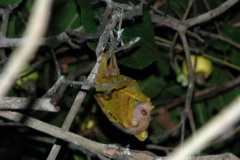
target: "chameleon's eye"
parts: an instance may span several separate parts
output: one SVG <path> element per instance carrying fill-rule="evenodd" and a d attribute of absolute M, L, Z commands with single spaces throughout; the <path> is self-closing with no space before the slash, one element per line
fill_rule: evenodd
<path fill-rule="evenodd" d="M 141 112 L 143 116 L 146 116 L 147 115 L 147 111 L 146 110 L 142 110 Z"/>

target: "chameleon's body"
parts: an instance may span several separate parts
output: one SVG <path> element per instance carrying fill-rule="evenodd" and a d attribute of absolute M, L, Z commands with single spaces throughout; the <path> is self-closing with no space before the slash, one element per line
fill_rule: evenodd
<path fill-rule="evenodd" d="M 120 74 L 117 65 L 115 55 L 111 56 L 108 63 L 107 57 L 107 53 L 101 53 L 102 58 L 99 63 L 100 63 L 99 69 L 95 80 L 95 84 L 103 84 L 115 82 L 120 81 L 120 83 L 116 83 L 109 87 L 102 87 L 100 86 L 96 87 L 97 94 L 96 92 L 95 98 L 100 106 L 102 110 L 109 120 L 113 122 L 113 124 L 123 131 L 129 134 L 135 135 L 140 141 L 144 141 L 147 138 L 148 134 L 147 130 L 149 123 L 151 119 L 151 110 L 155 107 L 150 103 L 150 99 L 141 92 L 135 80 L 128 77 Z"/>

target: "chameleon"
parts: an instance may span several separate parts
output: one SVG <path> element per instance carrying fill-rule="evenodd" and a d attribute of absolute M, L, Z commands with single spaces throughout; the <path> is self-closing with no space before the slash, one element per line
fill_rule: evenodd
<path fill-rule="evenodd" d="M 118 128 L 124 132 L 128 134 L 134 135 L 135 137 L 141 141 L 145 141 L 148 136 L 147 129 L 151 120 L 151 111 L 154 107 L 150 101 L 150 98 L 143 94 L 140 89 L 136 81 L 130 77 L 120 74 L 117 64 L 115 54 L 111 55 L 108 59 L 108 52 L 102 52 L 100 56 L 102 58 L 99 62 L 99 68 L 96 74 L 95 82 L 96 86 L 96 94 L 94 95 L 97 102 L 101 108 L 103 112 L 112 123 Z M 100 84 L 104 84 L 109 83 L 116 82 L 118 81 L 121 83 L 116 83 L 113 85 L 106 87 L 101 86 Z"/>

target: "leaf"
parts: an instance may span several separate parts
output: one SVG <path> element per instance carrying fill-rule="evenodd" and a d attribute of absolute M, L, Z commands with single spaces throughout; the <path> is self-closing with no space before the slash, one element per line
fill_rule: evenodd
<path fill-rule="evenodd" d="M 240 66 L 240 57 L 239 50 L 235 48 L 231 48 L 231 60 L 232 64 L 237 65 L 235 66 Z"/>
<path fill-rule="evenodd" d="M 21 0 L 1 0 L 0 2 L 0 6 L 6 7 L 7 6 L 13 4 L 21 3 L 23 1 Z"/>
<path fill-rule="evenodd" d="M 96 32 L 98 27 L 100 23 L 98 19 L 96 18 L 97 16 L 100 20 L 100 15 L 102 15 L 104 10 L 105 9 L 101 6 L 98 6 L 91 1 L 83 0 L 79 0 L 78 2 L 79 6 L 81 9 L 81 17 L 83 28 L 85 33 L 94 33 Z M 92 50 L 94 51 L 97 45 L 97 42 L 93 42 L 89 41 L 91 42 L 87 42 L 88 47 Z"/>
<path fill-rule="evenodd" d="M 194 105 L 194 109 L 196 117 L 196 118 L 199 122 L 201 126 L 202 125 L 206 123 L 209 119 L 211 116 L 211 112 L 209 112 L 210 109 L 203 104 L 205 103 L 198 103 Z"/>
<path fill-rule="evenodd" d="M 69 0 L 67 1 L 57 1 L 58 3 L 54 5 L 53 11 L 51 24 L 52 30 L 52 34 L 57 34 L 65 31 L 67 27 L 76 28 L 78 28 L 81 24 L 81 22 L 76 4 L 74 0 Z"/>
<path fill-rule="evenodd" d="M 148 96 L 152 98 L 153 98 L 159 95 L 160 92 L 162 92 L 160 88 L 162 87 L 160 87 L 163 83 L 164 85 L 164 81 L 162 77 L 152 76 L 149 77 L 144 80 L 140 81 L 138 81 L 138 85 L 139 84 L 141 90 Z M 155 89 L 158 88 L 160 89 Z"/>
<path fill-rule="evenodd" d="M 156 62 L 158 69 L 162 76 L 168 76 L 173 75 L 174 72 L 173 71 L 170 65 L 170 59 L 167 57 L 168 58 L 164 57 L 160 57 Z M 169 53 L 165 52 L 165 55 Z"/>
<path fill-rule="evenodd" d="M 154 61 L 157 59 L 158 55 L 159 54 L 155 43 L 154 36 L 154 32 L 151 20 L 151 16 L 148 12 L 144 12 L 141 22 L 135 22 L 134 26 L 126 27 L 123 33 L 123 39 L 125 43 L 129 42 L 132 39 L 136 37 L 140 37 L 142 39 L 130 49 L 127 50 L 127 53 L 123 54 L 120 56 L 119 63 L 120 63 L 127 66 L 131 68 L 140 69 L 142 69 L 150 65 Z"/>
<path fill-rule="evenodd" d="M 240 42 L 240 37 L 238 35 L 240 34 L 239 30 L 235 27 L 232 26 L 234 25 L 227 23 L 229 22 L 223 22 L 222 21 L 221 26 L 223 30 L 223 36 L 234 41 L 239 42 Z"/>
<path fill-rule="evenodd" d="M 91 1 L 81 0 L 79 0 L 79 5 L 81 9 L 81 15 L 82 23 L 85 33 L 93 33 L 97 31 L 97 28 L 99 23 L 96 18 L 97 10 L 99 10 L 99 8 L 97 8 L 95 4 Z"/>
<path fill-rule="evenodd" d="M 217 40 L 214 40 L 210 42 L 209 45 L 210 45 L 215 49 L 223 52 L 227 52 L 230 48 L 230 45 L 227 43 Z"/>

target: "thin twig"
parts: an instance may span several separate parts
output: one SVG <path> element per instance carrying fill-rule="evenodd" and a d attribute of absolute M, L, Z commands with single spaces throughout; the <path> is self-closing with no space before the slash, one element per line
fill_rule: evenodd
<path fill-rule="evenodd" d="M 50 49 L 50 52 L 53 58 L 54 63 L 55 67 L 55 69 L 56 71 L 55 70 L 57 78 L 60 78 L 61 76 L 61 72 L 59 64 L 54 51 L 52 47 L 48 48 Z"/>
<path fill-rule="evenodd" d="M 161 150 L 168 154 L 174 150 L 174 148 L 162 146 L 149 144 L 145 147 L 149 149 Z"/>
<path fill-rule="evenodd" d="M 208 11 L 211 10 L 210 6 L 208 2 L 208 0 L 203 0 L 204 3 Z M 214 22 L 215 27 L 217 30 L 218 34 L 222 33 L 221 32 L 219 26 L 217 22 Z"/>
<path fill-rule="evenodd" d="M 60 86 L 64 80 L 64 76 L 63 76 L 59 77 L 59 78 L 54 84 L 42 97 L 43 98 L 49 97 L 56 93 Z"/>
<path fill-rule="evenodd" d="M 10 10 L 6 9 L 3 9 L 3 14 L 2 18 L 1 31 L 0 29 L 1 33 L 2 34 L 0 35 L 5 37 L 7 32 L 8 24 L 9 20 Z"/>
<path fill-rule="evenodd" d="M 185 33 L 179 32 L 180 37 L 182 41 L 184 50 L 185 52 L 189 74 L 189 82 L 188 89 L 186 97 L 184 113 L 185 111 L 188 117 L 189 117 L 190 123 L 191 128 L 194 133 L 196 130 L 196 129 L 192 112 L 191 107 L 192 100 L 194 92 L 194 83 L 195 81 L 193 68 L 192 61 L 191 61 L 189 48 Z"/>
<path fill-rule="evenodd" d="M 170 63 L 172 67 L 176 73 L 177 75 L 177 72 L 173 63 L 174 55 L 174 51 L 175 47 L 178 37 L 178 33 L 175 33 L 174 37 L 172 41 L 170 49 L 169 50 L 169 54 L 168 52 L 170 59 Z M 182 19 L 182 21 L 186 20 L 188 16 L 193 4 L 195 0 L 189 0 L 187 9 L 186 9 Z"/>
<path fill-rule="evenodd" d="M 221 35 L 219 35 L 208 32 L 201 30 L 200 29 L 199 33 L 204 36 L 214 38 L 212 39 L 217 39 L 227 43 L 237 48 L 238 49 L 240 49 L 240 43 L 238 43 L 228 38 L 224 37 Z"/>

